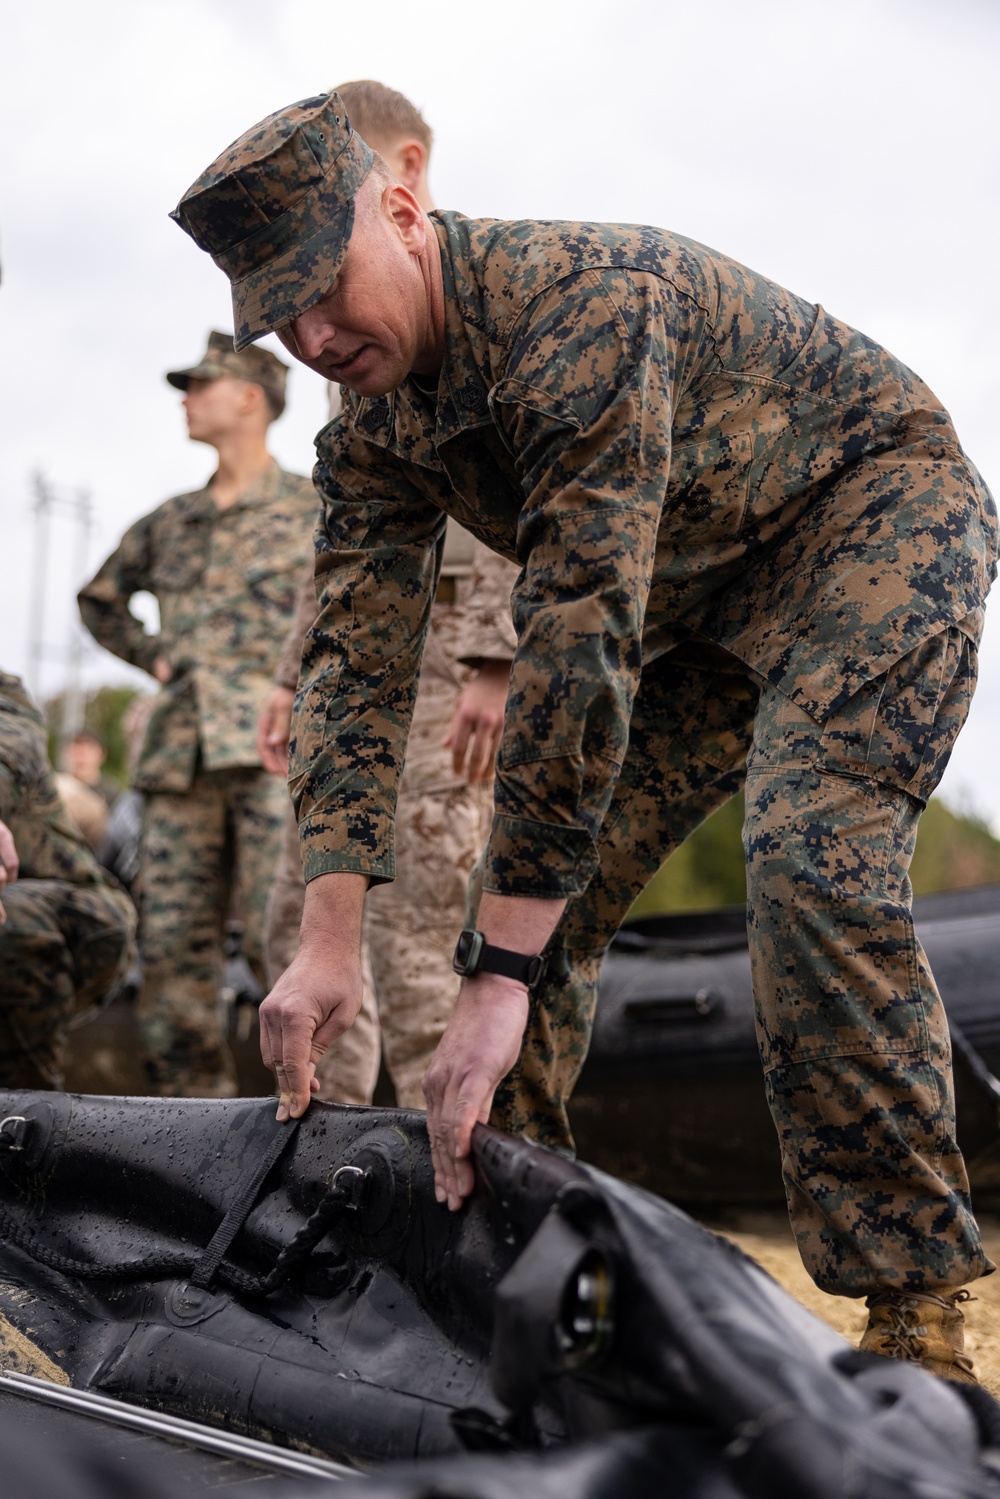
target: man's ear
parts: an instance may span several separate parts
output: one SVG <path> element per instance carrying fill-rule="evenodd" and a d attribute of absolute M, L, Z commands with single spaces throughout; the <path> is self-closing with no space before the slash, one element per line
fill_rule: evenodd
<path fill-rule="evenodd" d="M 426 222 L 424 211 L 410 190 L 403 185 L 395 183 L 386 185 L 383 196 L 383 207 L 390 217 L 403 244 L 409 253 L 418 254 L 422 252 L 426 241 Z"/>
<path fill-rule="evenodd" d="M 427 151 L 423 144 L 414 138 L 404 140 L 397 145 L 391 154 L 390 169 L 399 182 L 414 192 L 425 170 L 427 160 Z"/>
<path fill-rule="evenodd" d="M 245 387 L 242 393 L 242 406 L 245 413 L 254 413 L 262 410 L 266 416 L 268 412 L 266 395 L 262 387 L 251 381 L 243 382 Z"/>

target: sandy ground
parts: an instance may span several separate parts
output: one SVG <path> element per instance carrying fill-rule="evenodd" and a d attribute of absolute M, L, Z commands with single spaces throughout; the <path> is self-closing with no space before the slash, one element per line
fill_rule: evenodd
<path fill-rule="evenodd" d="M 787 1219 L 780 1212 L 748 1212 L 723 1224 L 710 1222 L 706 1225 L 736 1242 L 805 1307 L 856 1345 L 867 1323 L 864 1303 L 831 1296 L 819 1290 L 807 1276 L 791 1237 Z M 966 1347 L 982 1383 L 1000 1399 L 1000 1270 L 970 1287 L 977 1300 L 966 1305 Z M 1000 1266 L 1000 1217 L 978 1216 L 987 1254 Z"/>

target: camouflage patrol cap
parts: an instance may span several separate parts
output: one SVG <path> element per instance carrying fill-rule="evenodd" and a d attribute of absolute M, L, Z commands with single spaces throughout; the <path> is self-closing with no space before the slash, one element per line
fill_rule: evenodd
<path fill-rule="evenodd" d="M 171 216 L 231 278 L 236 350 L 301 314 L 328 292 L 339 270 L 353 227 L 355 197 L 372 166 L 372 152 L 351 127 L 340 96 L 334 92 L 298 102 L 267 117 L 229 146 L 186 192 Z"/>
<path fill-rule="evenodd" d="M 177 389 L 186 390 L 192 379 L 213 380 L 226 375 L 260 385 L 270 397 L 280 416 L 285 406 L 288 367 L 269 350 L 252 347 L 237 351 L 231 335 L 217 331 L 211 331 L 205 352 L 196 366 L 186 369 L 167 372 L 166 380 Z"/>

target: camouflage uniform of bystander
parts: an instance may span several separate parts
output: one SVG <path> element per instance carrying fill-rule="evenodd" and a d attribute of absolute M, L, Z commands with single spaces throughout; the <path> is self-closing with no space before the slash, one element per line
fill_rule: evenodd
<path fill-rule="evenodd" d="M 282 470 L 272 459 L 229 505 L 218 505 L 212 485 L 173 498 L 134 524 L 79 597 L 83 621 L 102 646 L 153 675 L 163 659 L 171 668 L 147 725 L 132 785 L 146 795 L 141 856 L 141 938 L 145 978 L 139 1013 L 151 1082 L 165 1096 L 228 1096 L 235 1091 L 235 1073 L 225 1034 L 220 997 L 223 929 L 235 890 L 247 958 L 263 980 L 262 931 L 267 894 L 277 857 L 287 793 L 282 781 L 262 770 L 255 741 L 257 719 L 294 604 L 297 584 L 310 549 L 317 497 L 309 480 Z M 181 389 L 226 378 L 258 384 L 283 406 L 286 367 L 267 351 L 236 355 L 227 334 L 213 333 L 200 365 L 167 377 Z M 149 635 L 128 607 L 131 596 L 145 589 L 156 595 L 160 611 L 160 634 Z"/>
<path fill-rule="evenodd" d="M 0 672 L 0 825 L 12 840 L 19 868 L 8 868 L 0 886 L 0 1087 L 46 1089 L 59 1088 L 69 1023 L 75 1015 L 108 996 L 125 971 L 135 929 L 135 911 L 127 894 L 103 871 L 63 807 L 48 758 L 45 726 L 19 678 Z"/>

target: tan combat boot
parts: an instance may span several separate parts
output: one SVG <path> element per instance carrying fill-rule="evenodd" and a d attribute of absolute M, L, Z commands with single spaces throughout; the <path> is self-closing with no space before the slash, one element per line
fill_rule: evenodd
<path fill-rule="evenodd" d="M 918 1364 L 929 1372 L 956 1382 L 978 1384 L 971 1359 L 964 1353 L 964 1316 L 959 1305 L 973 1299 L 967 1289 L 943 1295 L 886 1289 L 867 1298 L 869 1319 L 859 1350 Z"/>

